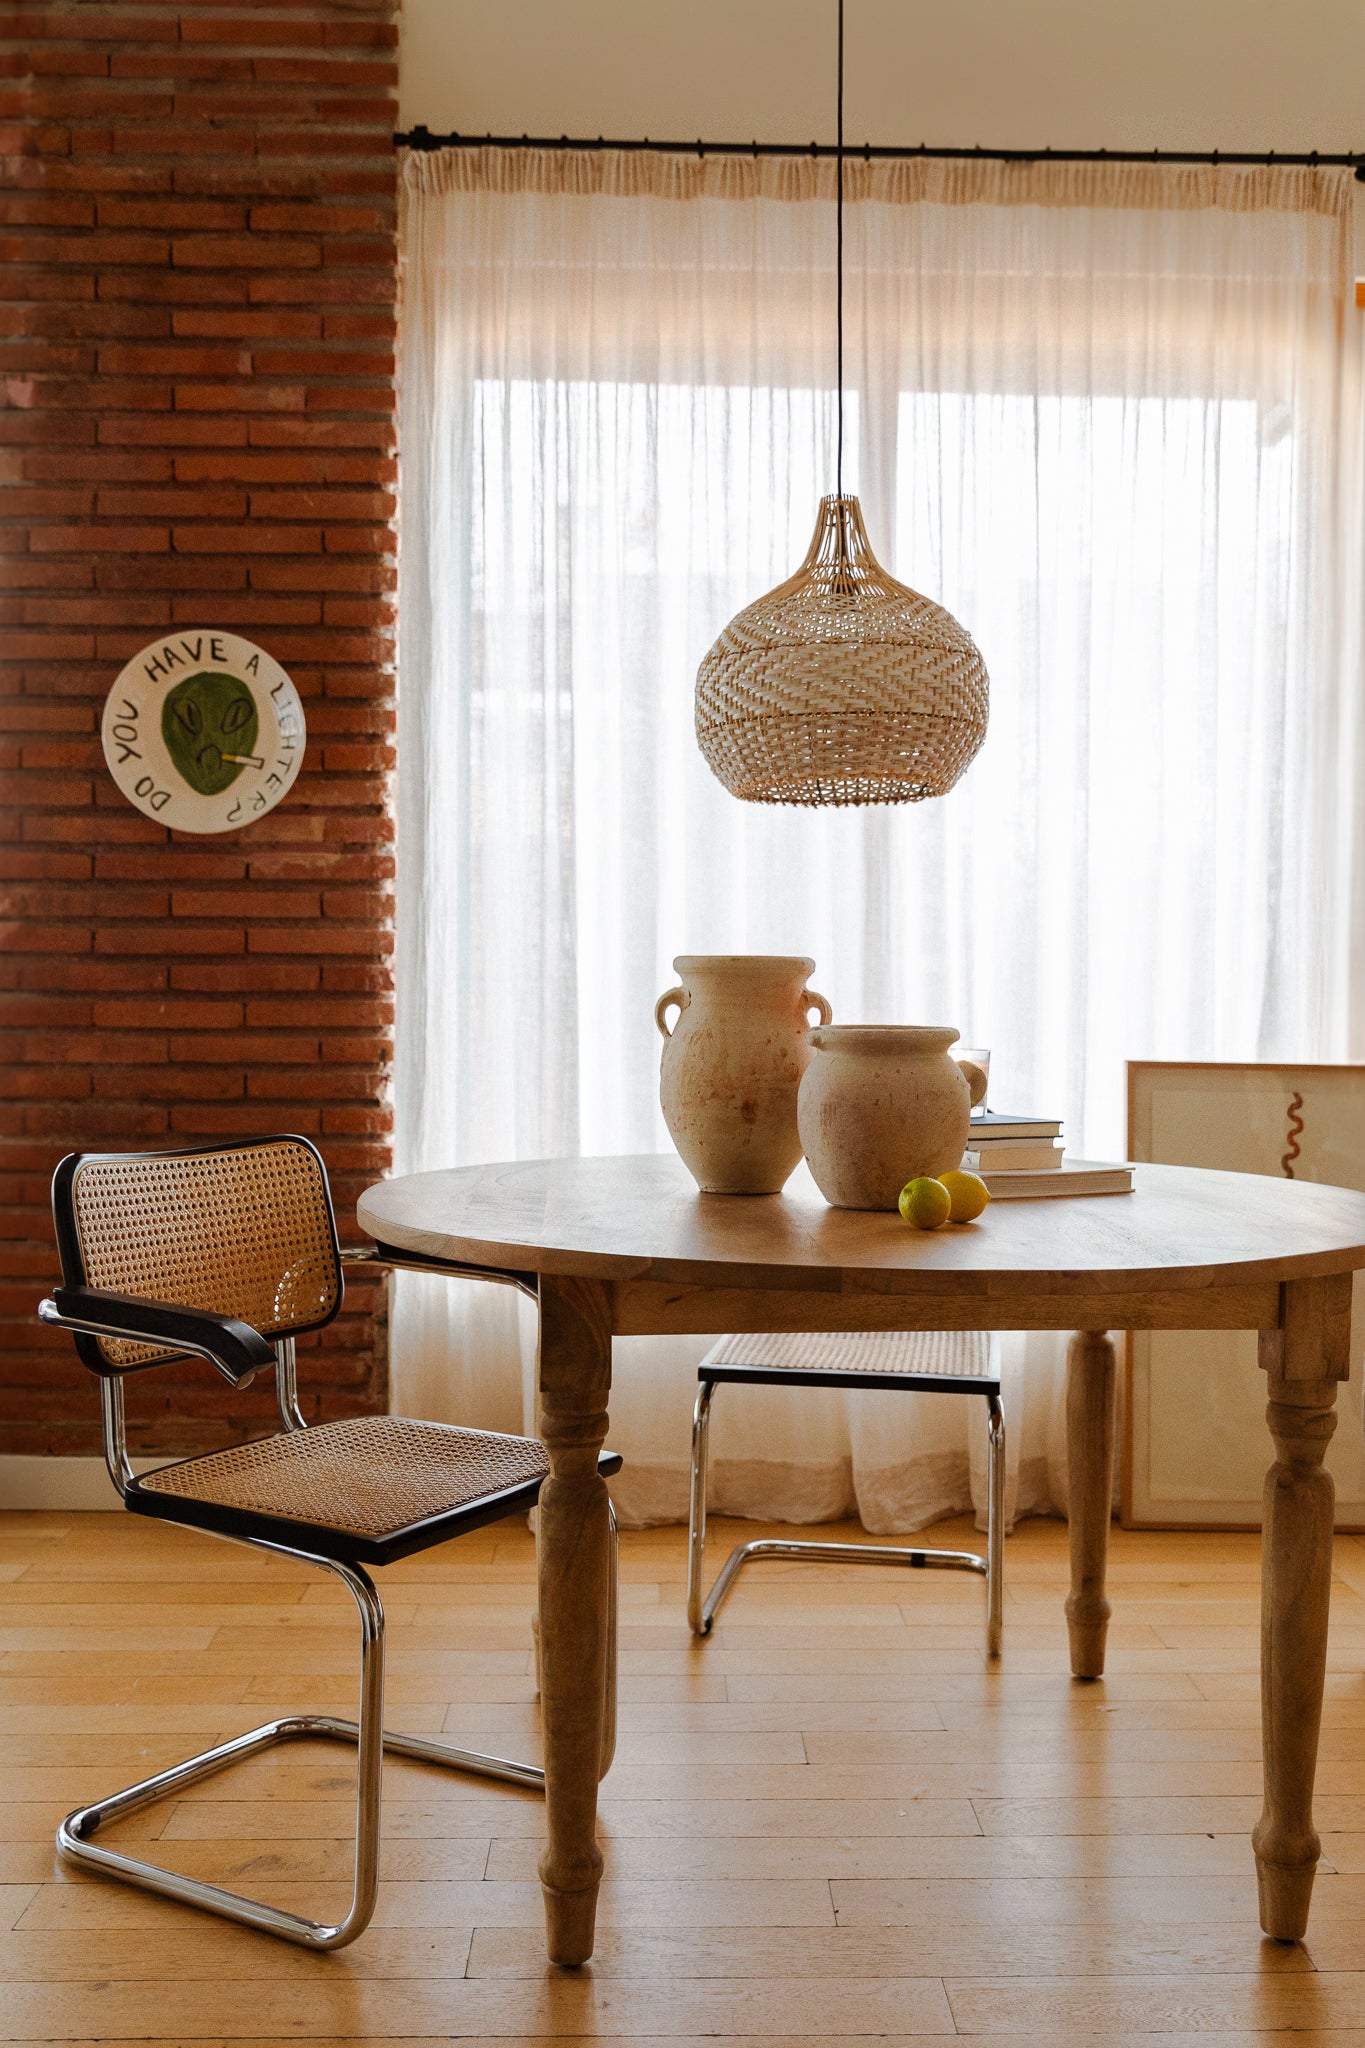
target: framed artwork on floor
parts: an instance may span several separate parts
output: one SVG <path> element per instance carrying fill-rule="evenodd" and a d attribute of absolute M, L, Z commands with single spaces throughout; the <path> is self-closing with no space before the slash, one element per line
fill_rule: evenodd
<path fill-rule="evenodd" d="M 1273 1451 L 1264 1423 L 1255 1332 L 1131 1332 L 1126 1339 L 1121 1506 L 1123 1525 L 1136 1528 L 1259 1528 L 1263 1479 Z M 1128 1159 L 1298 1178 L 1365 1191 L 1365 1065 L 1212 1063 L 1137 1061 L 1128 1064 Z M 1365 1275 L 1356 1274 L 1349 1383 L 1338 1400 L 1338 1426 L 1325 1460 L 1336 1484 L 1337 1529 L 1365 1531 L 1365 1455 L 1359 1386 L 1365 1342 Z"/>

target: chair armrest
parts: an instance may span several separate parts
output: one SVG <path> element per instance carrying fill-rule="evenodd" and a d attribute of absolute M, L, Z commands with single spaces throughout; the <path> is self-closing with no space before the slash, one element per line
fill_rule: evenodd
<path fill-rule="evenodd" d="M 276 1363 L 274 1348 L 251 1326 L 238 1319 L 208 1311 L 93 1287 L 63 1285 L 54 1289 L 53 1298 L 40 1304 L 39 1314 L 44 1323 L 93 1335 L 166 1346 L 209 1361 L 235 1386 Z"/>
<path fill-rule="evenodd" d="M 513 1287 L 534 1301 L 539 1299 L 537 1273 L 530 1271 L 490 1268 L 439 1259 L 428 1255 L 407 1252 L 380 1242 L 372 1246 L 341 1247 L 340 1258 L 343 1269 L 368 1266 L 373 1271 L 411 1271 L 482 1281 Z"/>

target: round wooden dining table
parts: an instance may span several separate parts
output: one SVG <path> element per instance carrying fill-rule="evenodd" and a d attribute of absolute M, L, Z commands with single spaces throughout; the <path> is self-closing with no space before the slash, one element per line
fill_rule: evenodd
<path fill-rule="evenodd" d="M 1336 1386 L 1348 1376 L 1353 1271 L 1365 1266 L 1365 1194 L 1292 1180 L 1155 1165 L 1137 1167 L 1132 1194 L 995 1202 L 977 1224 L 919 1233 L 893 1215 L 828 1208 L 802 1166 L 780 1196 L 701 1195 L 675 1156 L 644 1155 L 482 1165 L 395 1178 L 366 1191 L 357 1218 L 398 1265 L 511 1282 L 538 1299 L 540 1431 L 551 1461 L 539 1513 L 539 1607 L 548 1840 L 540 1863 L 551 1961 L 579 1965 L 591 1955 L 602 1858 L 596 1839 L 596 1801 L 611 1631 L 609 1499 L 596 1460 L 607 1432 L 614 1335 L 919 1330 L 1070 1330 L 1067 1383 L 1071 1588 L 1066 1607 L 1073 1675 L 1082 1682 L 1102 1677 L 1109 1606 L 1104 1587 L 1114 1459 L 1115 1330 L 1257 1329 L 1273 1451 L 1264 1491 L 1262 1647 L 1264 1809 L 1253 1834 L 1263 1930 L 1284 1941 L 1304 1935 L 1319 1847 L 1311 1808 L 1326 1654 L 1334 1489 L 1322 1459 L 1335 1425 Z"/>

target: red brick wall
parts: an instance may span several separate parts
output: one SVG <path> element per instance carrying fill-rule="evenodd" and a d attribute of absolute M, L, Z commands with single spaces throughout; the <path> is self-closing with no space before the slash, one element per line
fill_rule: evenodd
<path fill-rule="evenodd" d="M 387 1166 L 390 927 L 394 401 L 395 12 L 388 0 L 270 0 L 270 6 L 54 1 L 9 17 L 0 92 L 3 407 L 0 411 L 0 1032 L 5 1040 L 0 1085 L 0 1452 L 97 1453 L 94 1382 L 32 1319 L 37 1294 L 55 1267 L 46 1189 L 55 1160 L 71 1147 L 162 1145 L 277 1129 L 309 1133 L 328 1159 L 344 1239 L 358 1190 Z M 260 642 L 290 671 L 305 702 L 309 744 L 297 785 L 278 810 L 249 829 L 208 837 L 171 833 L 129 808 L 105 770 L 98 734 L 103 698 L 128 655 L 175 625 L 228 627 Z M 234 1396 L 204 1367 L 148 1375 L 129 1389 L 135 1449 L 186 1449 L 259 1430 L 270 1389 Z M 308 1405 L 329 1414 L 382 1408 L 387 1394 L 382 1300 L 357 1286 L 343 1316 L 299 1362 Z"/>

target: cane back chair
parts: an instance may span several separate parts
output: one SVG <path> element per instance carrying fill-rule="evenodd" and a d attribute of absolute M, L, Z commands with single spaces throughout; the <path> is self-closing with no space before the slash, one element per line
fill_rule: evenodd
<path fill-rule="evenodd" d="M 279 1136 L 163 1153 L 69 1155 L 53 1177 L 53 1212 L 64 1283 L 37 1310 L 44 1323 L 72 1332 L 80 1359 L 100 1380 L 105 1461 L 126 1508 L 323 1569 L 340 1578 L 355 1599 L 362 1634 L 358 1720 L 311 1712 L 276 1719 L 66 1816 L 56 1837 L 66 1859 L 313 1949 L 340 1948 L 362 1932 L 373 1914 L 377 1889 L 383 1751 L 543 1790 L 541 1769 L 383 1728 L 384 1615 L 370 1571 L 534 1505 L 550 1466 L 539 1441 L 385 1415 L 307 1426 L 298 1404 L 294 1340 L 331 1322 L 343 1303 L 342 1262 L 386 1267 L 406 1261 L 384 1252 L 340 1252 L 325 1168 L 319 1152 L 303 1137 Z M 358 1758 L 355 1869 L 350 1910 L 335 1924 L 317 1922 L 106 1848 L 91 1839 L 102 1826 L 184 1789 L 280 1741 L 318 1736 L 355 1744 Z M 273 1370 L 282 1430 L 258 1440 L 135 1474 L 126 1447 L 124 1378 L 188 1356 L 210 1363 L 235 1387 Z M 609 1697 L 601 1754 L 605 1772 L 614 1739 L 614 1697 Z M 602 1473 L 619 1470 L 619 1456 L 602 1454 Z M 532 1288 L 530 1276 L 484 1275 Z M 610 1609 L 614 1621 L 614 1539 Z"/>
<path fill-rule="evenodd" d="M 749 1562 L 774 1559 L 963 1570 L 985 1575 L 987 1596 L 987 1652 L 993 1658 L 1000 1654 L 1002 1633 L 1005 1439 L 996 1338 L 984 1333 L 873 1332 L 818 1334 L 740 1334 L 721 1337 L 701 1362 L 692 1436 L 687 1595 L 689 1625 L 694 1635 L 705 1636 L 740 1570 Z M 709 1421 L 715 1387 L 726 1383 L 931 1391 L 973 1395 L 986 1401 L 988 1424 L 987 1554 L 900 1545 L 845 1544 L 765 1538 L 735 1546 L 708 1594 L 704 1594 Z"/>

